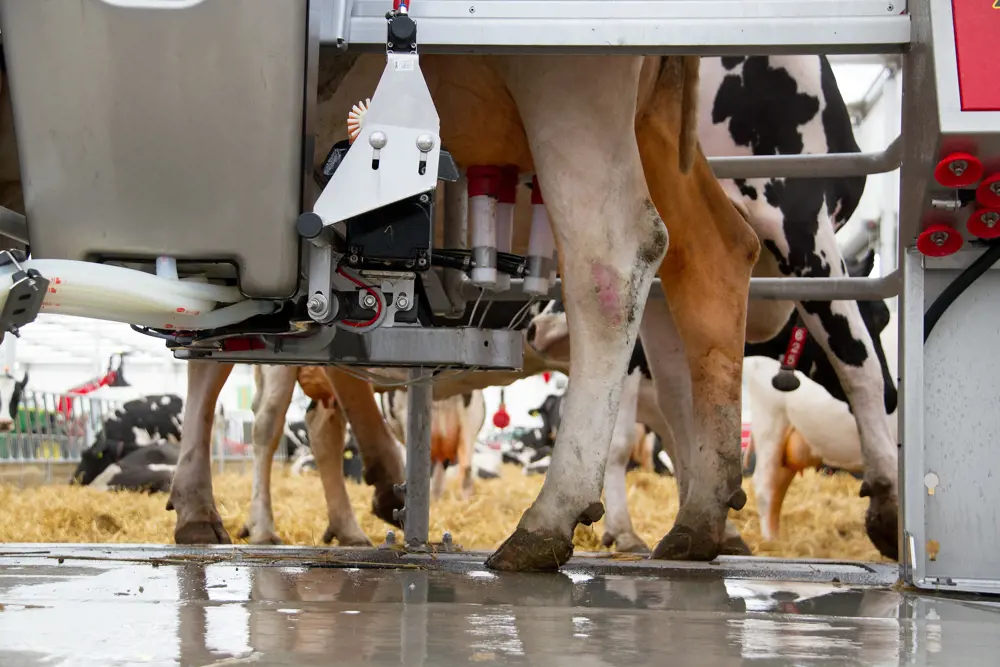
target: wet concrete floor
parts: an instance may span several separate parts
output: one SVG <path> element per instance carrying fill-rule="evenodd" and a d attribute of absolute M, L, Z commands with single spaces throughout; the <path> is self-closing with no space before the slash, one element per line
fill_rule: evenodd
<path fill-rule="evenodd" d="M 95 545 L 0 545 L 0 663 L 3 667 L 149 665 L 463 665 L 473 663 L 586 667 L 653 665 L 720 667 L 743 665 L 940 665 L 968 667 L 1000 664 L 1000 601 L 994 598 L 936 596 L 898 590 L 894 566 L 730 558 L 710 564 L 661 564 L 602 558 L 577 558 L 560 574 L 494 574 L 481 567 L 485 554 L 404 555 L 385 550 L 220 547 L 205 549 Z"/>

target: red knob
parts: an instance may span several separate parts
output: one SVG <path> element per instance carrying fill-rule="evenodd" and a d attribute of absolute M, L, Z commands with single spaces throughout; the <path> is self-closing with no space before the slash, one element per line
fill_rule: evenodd
<path fill-rule="evenodd" d="M 543 379 L 545 383 L 548 383 L 551 379 L 551 372 L 547 371 L 542 373 Z"/>
<path fill-rule="evenodd" d="M 967 222 L 967 230 L 973 235 L 981 239 L 994 239 L 1000 237 L 1000 209 L 990 208 L 984 208 L 976 211 L 972 214 Z"/>
<path fill-rule="evenodd" d="M 957 152 L 949 155 L 938 163 L 934 172 L 935 178 L 939 184 L 946 187 L 953 188 L 967 187 L 979 181 L 983 175 L 983 167 L 979 159 L 969 153 Z"/>
<path fill-rule="evenodd" d="M 502 403 L 493 417 L 493 422 L 494 426 L 501 430 L 507 427 L 510 423 L 510 416 L 507 412 L 505 407 Z"/>
<path fill-rule="evenodd" d="M 938 223 L 929 226 L 918 236 L 916 245 L 921 254 L 931 257 L 942 257 L 950 255 L 958 251 L 962 246 L 964 242 L 957 230 L 945 224 Z"/>
<path fill-rule="evenodd" d="M 985 207 L 997 209 L 1000 209 L 1000 173 L 996 173 L 985 179 L 979 186 L 976 192 L 976 196 L 978 203 Z"/>

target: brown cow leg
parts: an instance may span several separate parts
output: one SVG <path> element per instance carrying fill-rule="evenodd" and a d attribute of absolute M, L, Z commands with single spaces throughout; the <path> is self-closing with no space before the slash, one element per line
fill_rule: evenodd
<path fill-rule="evenodd" d="M 650 192 L 667 225 L 671 238 L 669 251 L 659 271 L 669 306 L 658 300 L 647 303 L 642 332 L 645 349 L 662 349 L 652 337 L 673 319 L 688 362 L 664 362 L 662 357 L 649 355 L 659 401 L 674 431 L 682 491 L 681 506 L 673 527 L 654 549 L 653 557 L 682 560 L 710 560 L 722 553 L 729 507 L 740 509 L 747 499 L 741 487 L 740 449 L 742 364 L 750 273 L 761 251 L 758 238 L 727 197 L 699 150 L 690 174 L 680 174 L 675 157 L 678 151 L 674 132 L 680 112 L 677 102 L 666 97 L 649 102 L 649 112 L 638 119 L 636 129 Z M 684 396 L 683 386 L 689 379 L 691 403 L 678 414 L 665 400 L 672 388 Z M 660 320 L 647 327 L 650 316 Z"/>
<path fill-rule="evenodd" d="M 406 480 L 400 448 L 380 412 L 370 383 L 355 377 L 335 367 L 325 367 L 325 371 L 334 387 L 337 397 L 356 436 L 364 466 L 364 478 L 366 483 L 375 487 L 372 510 L 376 516 L 398 528 L 402 525 L 392 517 L 392 510 L 403 508 L 403 501 L 393 492 L 393 486 Z"/>
<path fill-rule="evenodd" d="M 337 402 L 331 408 L 320 400 L 314 410 L 306 413 L 306 424 L 309 432 L 310 446 L 322 481 L 328 513 L 328 526 L 321 539 L 328 544 L 336 538 L 340 546 L 372 546 L 370 541 L 358 524 L 347 491 L 343 475 L 343 454 L 346 437 L 346 417 L 342 406 Z"/>
<path fill-rule="evenodd" d="M 211 437 L 215 408 L 219 394 L 233 368 L 233 364 L 207 361 L 190 361 L 187 366 L 188 374 L 188 388 L 184 411 L 180 455 L 166 509 L 177 511 L 177 521 L 174 534 L 176 544 L 195 544 L 232 543 L 214 503 L 210 453 Z"/>

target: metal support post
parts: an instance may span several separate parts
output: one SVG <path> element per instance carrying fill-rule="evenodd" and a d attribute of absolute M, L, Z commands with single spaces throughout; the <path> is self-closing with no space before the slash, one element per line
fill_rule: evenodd
<path fill-rule="evenodd" d="M 406 461 L 406 478 L 404 528 L 405 547 L 423 547 L 428 543 L 429 529 L 429 507 L 431 466 L 430 449 L 432 398 L 432 386 L 427 381 L 418 381 L 426 375 L 422 366 L 410 370 L 409 377 L 412 383 L 408 388 L 408 407 L 406 437 L 407 454 Z"/>

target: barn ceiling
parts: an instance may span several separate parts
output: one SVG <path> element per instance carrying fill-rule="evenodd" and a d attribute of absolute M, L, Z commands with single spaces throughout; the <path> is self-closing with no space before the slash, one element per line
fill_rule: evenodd
<path fill-rule="evenodd" d="M 178 363 L 166 349 L 163 341 L 134 332 L 128 325 L 57 315 L 41 315 L 37 321 L 23 330 L 21 337 L 15 344 L 17 362 L 48 365 L 105 364 L 109 355 L 120 352 L 129 352 L 129 363 L 158 363 L 166 365 Z M 864 99 L 881 74 L 884 64 L 880 56 L 834 56 L 831 60 L 844 100 L 850 105 Z M 7 365 L 11 360 L 7 340 L 13 337 L 8 335 L 0 349 L 0 365 Z"/>

